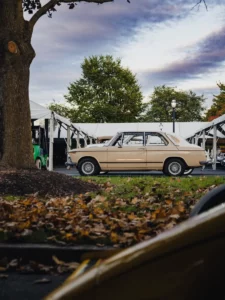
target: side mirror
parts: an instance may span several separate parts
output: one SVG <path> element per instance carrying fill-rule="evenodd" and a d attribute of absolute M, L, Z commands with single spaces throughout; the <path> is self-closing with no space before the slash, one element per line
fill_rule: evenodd
<path fill-rule="evenodd" d="M 118 141 L 118 148 L 122 148 L 122 142 L 120 141 Z"/>

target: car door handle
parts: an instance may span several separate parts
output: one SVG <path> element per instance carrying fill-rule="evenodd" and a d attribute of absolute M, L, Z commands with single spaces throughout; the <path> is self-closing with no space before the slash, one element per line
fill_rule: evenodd
<path fill-rule="evenodd" d="M 138 148 L 138 150 L 145 150 L 144 146 L 143 148 Z"/>

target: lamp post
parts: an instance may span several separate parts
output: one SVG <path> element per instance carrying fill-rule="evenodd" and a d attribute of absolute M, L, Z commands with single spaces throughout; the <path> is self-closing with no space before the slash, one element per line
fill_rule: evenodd
<path fill-rule="evenodd" d="M 175 115 L 176 101 L 174 98 L 171 102 L 171 105 L 173 110 L 172 114 L 173 124 L 173 133 L 175 133 Z"/>
<path fill-rule="evenodd" d="M 159 127 L 162 132 L 163 126 L 163 125 L 160 121 Z"/>

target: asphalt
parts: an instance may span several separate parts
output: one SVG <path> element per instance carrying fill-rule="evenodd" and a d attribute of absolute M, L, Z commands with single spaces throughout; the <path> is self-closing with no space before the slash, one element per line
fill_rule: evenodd
<path fill-rule="evenodd" d="M 41 300 L 51 292 L 61 285 L 66 279 L 70 274 L 57 275 L 25 274 L 20 274 L 16 273 L 7 273 L 8 277 L 4 279 L 5 278 L 0 278 L 0 300 Z M 42 283 L 34 283 L 38 280 L 42 280 L 47 278 L 48 282 Z"/>
<path fill-rule="evenodd" d="M 117 171 L 112 171 L 114 172 L 109 172 L 106 174 L 103 173 L 98 176 L 100 176 L 104 177 L 113 176 L 166 176 L 160 171 L 135 171 L 129 172 L 125 171 L 121 172 Z M 225 168 L 222 168 L 218 166 L 216 171 L 211 169 L 213 168 L 209 167 L 202 170 L 199 168 L 194 169 L 190 176 L 225 176 Z M 71 176 L 80 176 L 80 175 L 76 168 L 74 167 L 69 170 L 68 170 L 64 167 L 58 167 L 53 170 L 56 172 L 62 173 Z"/>

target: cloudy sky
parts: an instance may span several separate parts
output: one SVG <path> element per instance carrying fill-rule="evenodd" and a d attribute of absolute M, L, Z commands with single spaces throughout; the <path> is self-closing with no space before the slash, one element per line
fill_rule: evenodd
<path fill-rule="evenodd" d="M 204 94 L 207 99 L 204 105 L 210 107 L 213 95 L 218 93 L 217 82 L 225 80 L 225 0 L 206 0 L 208 7 L 207 12 L 204 6 L 192 8 L 200 0 L 130 0 L 130 4 L 123 0 L 114 0 L 114 2 L 101 5 L 84 3 L 78 4 L 74 10 L 69 10 L 67 3 L 59 6 L 51 19 L 45 15 L 38 22 L 35 27 L 32 43 L 36 53 L 31 69 L 30 94 L 30 99 L 42 105 L 47 105 L 54 100 L 59 103 L 63 103 L 68 84 L 80 78 L 81 72 L 80 65 L 85 57 L 93 55 L 105 55 L 109 54 L 122 59 L 122 64 L 132 70 L 137 76 L 145 98 L 152 93 L 154 87 L 163 84 L 185 90 L 192 90 L 199 94 Z"/>

